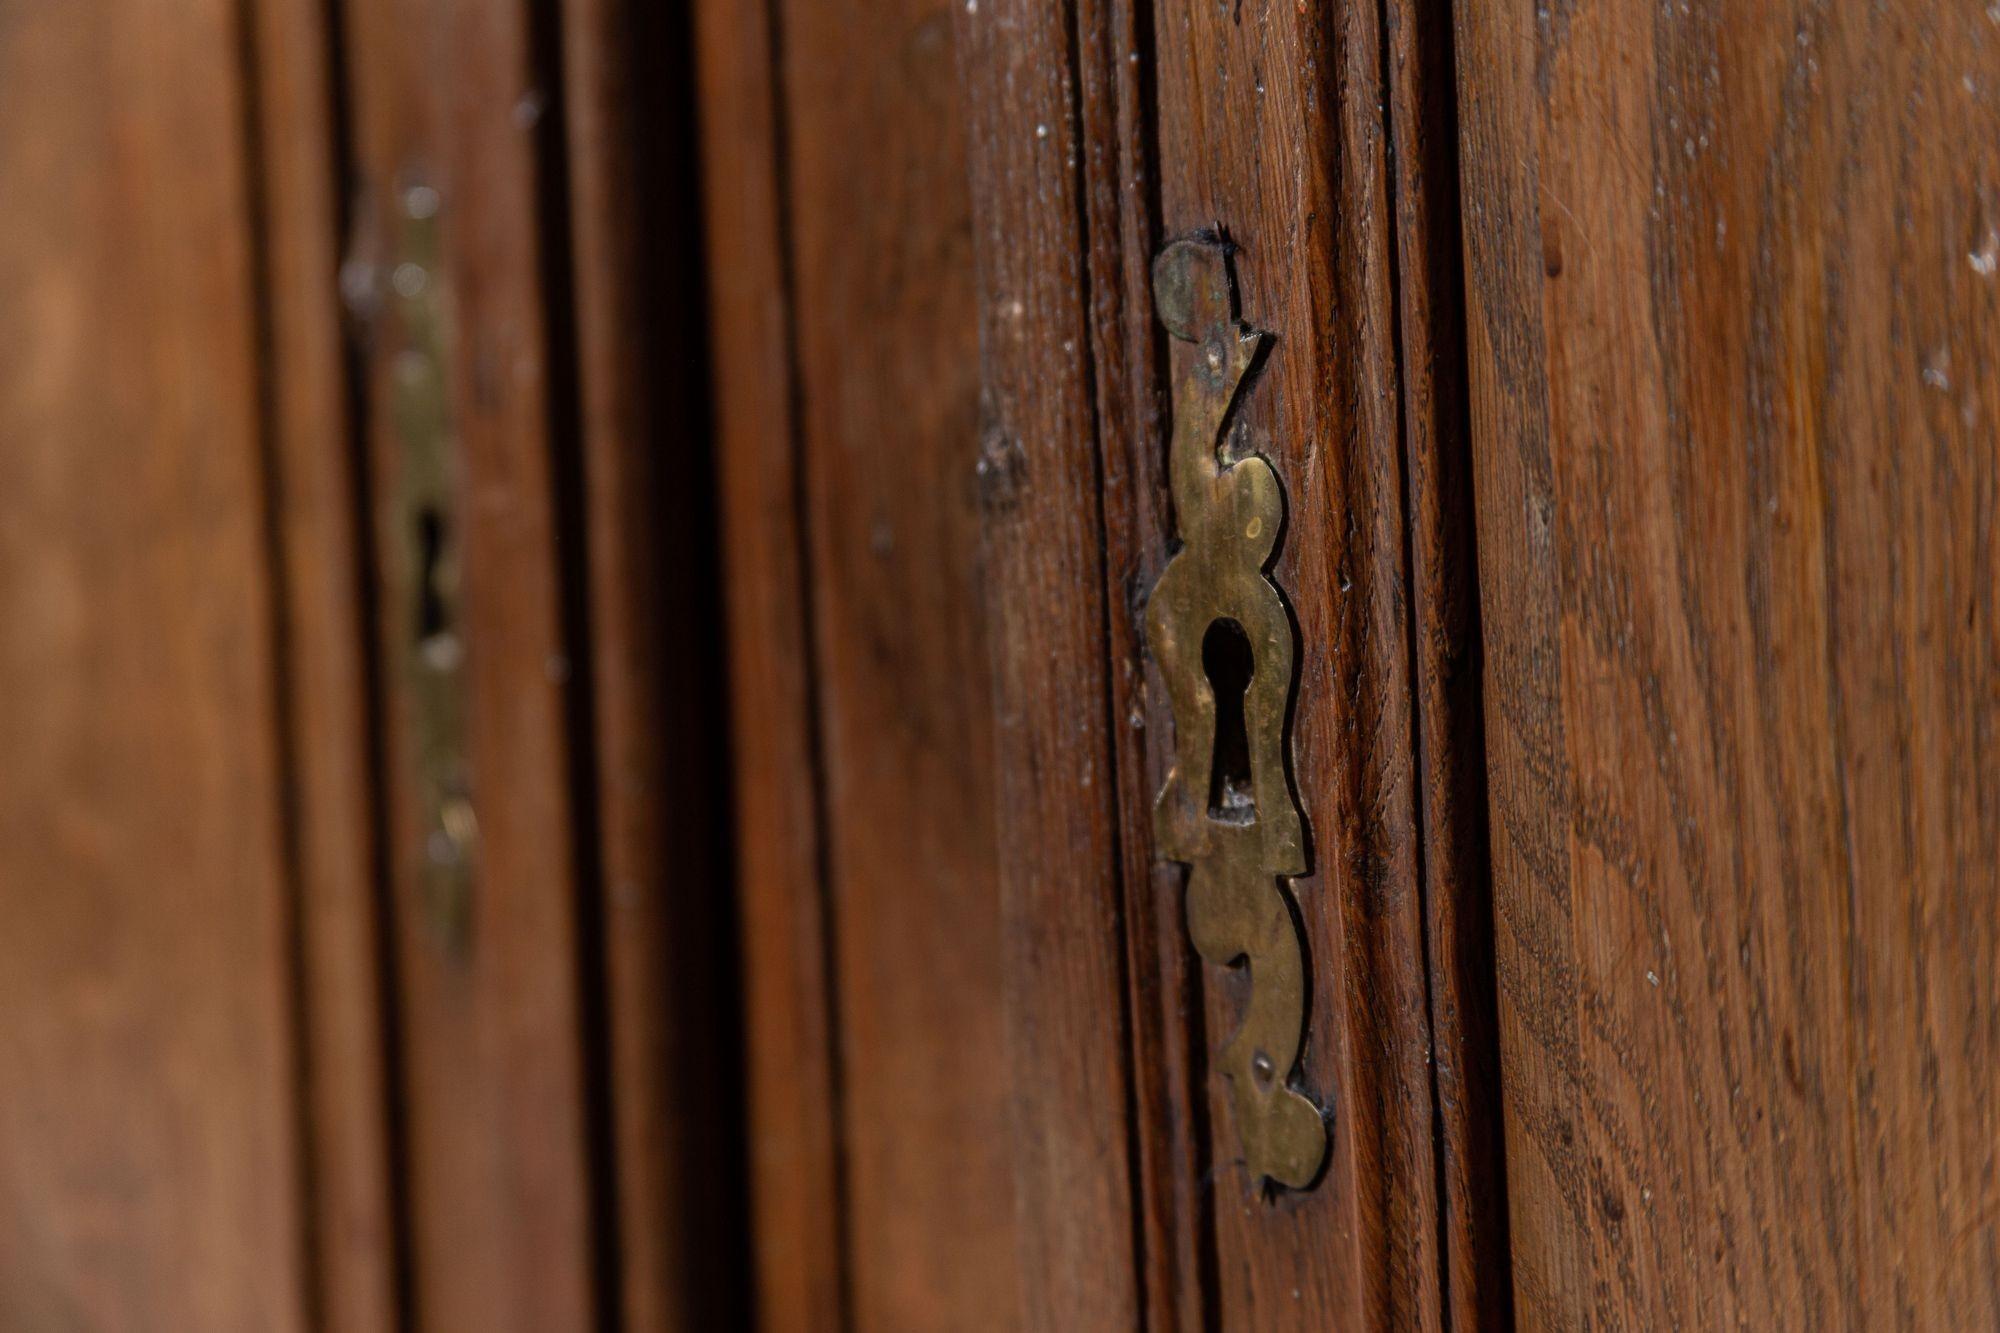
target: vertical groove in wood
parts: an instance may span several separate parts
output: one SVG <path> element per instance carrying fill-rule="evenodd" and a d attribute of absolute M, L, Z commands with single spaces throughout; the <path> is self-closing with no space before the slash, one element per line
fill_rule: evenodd
<path fill-rule="evenodd" d="M 785 320 L 784 387 L 789 465 L 783 490 L 796 534 L 791 550 L 800 596 L 800 646 L 805 678 L 807 780 L 816 835 L 810 893 L 821 929 L 811 944 L 817 969 L 818 997 L 825 1006 L 829 1079 L 826 1105 L 831 1131 L 831 1212 L 821 1219 L 805 1218 L 834 1238 L 834 1301 L 819 1318 L 830 1316 L 844 1329 L 857 1323 L 855 1215 L 852 1204 L 845 1028 L 842 1020 L 841 917 L 836 894 L 828 725 L 821 673 L 822 655 L 812 478 L 807 431 L 806 370 L 799 317 L 800 261 L 795 224 L 792 114 L 786 91 L 785 0 L 764 0 L 770 40 L 761 71 L 768 86 L 766 106 L 772 128 L 778 279 Z"/>
<path fill-rule="evenodd" d="M 267 482 L 284 763 L 292 833 L 289 857 L 296 911 L 293 991 L 299 1014 L 302 1145 L 307 1192 L 306 1266 L 314 1324 L 330 1330 L 384 1329 L 397 1324 L 397 1223 L 392 1193 L 375 849 L 377 809 L 368 739 L 376 720 L 370 705 L 361 550 L 357 543 L 354 435 L 338 302 L 339 153 L 327 8 L 304 0 L 250 0 L 242 6 L 258 181 L 254 220 L 264 236 L 258 257 L 266 312 Z"/>
<path fill-rule="evenodd" d="M 749 1261 L 739 1206 L 742 1055 L 734 903 L 725 821 L 729 769 L 723 749 L 720 618 L 701 226 L 681 204 L 697 188 L 688 5 L 570 0 L 564 6 L 565 105 L 582 397 L 583 511 L 588 550 L 603 930 L 615 1200 L 621 1235 L 620 1316 L 633 1333 L 734 1324 L 746 1316 L 736 1282 Z"/>
<path fill-rule="evenodd" d="M 1540 309 L 1513 296 L 1540 259 L 1540 202 L 1533 187 L 1491 151 L 1498 144 L 1532 155 L 1535 138 L 1515 136 L 1536 70 L 1520 53 L 1536 49 L 1526 10 L 1485 12 L 1455 3 L 1469 378 L 1479 550 L 1507 554 L 1481 569 L 1484 699 L 1494 894 L 1496 981 L 1499 993 L 1515 1306 L 1522 1324 L 1559 1326 L 1563 1310 L 1584 1310 L 1583 1248 L 1544 1245 L 1537 1198 L 1553 1187 L 1567 1209 L 1588 1207 L 1579 1193 L 1578 1104 L 1573 1076 L 1580 1057 L 1574 973 L 1560 956 L 1519 950 L 1518 941 L 1565 940 L 1570 932 L 1572 888 L 1562 812 L 1569 805 L 1557 651 L 1560 579 L 1554 543 L 1547 383 L 1541 368 L 1548 353 Z M 1491 497 L 1503 488 L 1519 505 L 1496 505 Z M 1533 1133 L 1528 1126 L 1567 1127 L 1567 1132 Z"/>
<path fill-rule="evenodd" d="M 694 9 L 711 319 L 716 461 L 723 557 L 729 573 L 727 606 L 739 908 L 743 964 L 750 1185 L 758 1320 L 767 1328 L 837 1330 L 850 1324 L 848 1215 L 842 1183 L 841 1095 L 826 842 L 822 722 L 817 709 L 811 574 L 790 240 L 785 218 L 786 176 L 775 1 L 696 0 Z"/>
<path fill-rule="evenodd" d="M 1417 810 L 1417 740 L 1406 598 L 1409 585 L 1400 367 L 1404 349 L 1397 345 L 1396 270 L 1384 105 L 1385 42 L 1379 11 L 1363 6 L 1342 13 L 1332 37 L 1342 98 L 1335 122 L 1339 227 L 1333 296 L 1354 317 L 1336 323 L 1335 353 L 1354 367 L 1347 405 L 1353 450 L 1337 455 L 1342 475 L 1329 518 L 1348 527 L 1341 559 L 1322 570 L 1337 592 L 1350 579 L 1360 596 L 1344 596 L 1334 675 L 1357 705 L 1333 751 L 1342 753 L 1351 796 L 1335 808 L 1329 833 L 1348 874 L 1346 975 L 1357 1075 L 1352 1085 L 1373 1125 L 1356 1137 L 1357 1185 L 1370 1247 L 1361 1296 L 1371 1326 L 1433 1328 L 1441 1324 L 1444 1282 L 1438 1249 L 1434 1110 L 1429 1063 L 1431 1044 L 1423 938 L 1422 839 Z"/>
<path fill-rule="evenodd" d="M 817 941 L 817 957 L 830 1038 L 831 1095 L 828 1100 L 834 1139 L 832 1182 L 834 1210 L 830 1225 L 837 1244 L 837 1303 L 833 1308 L 843 1328 L 856 1323 L 856 1224 L 852 1207 L 848 1105 L 840 962 L 840 915 L 836 900 L 828 725 L 820 672 L 822 662 L 812 472 L 808 455 L 806 379 L 799 314 L 800 264 L 794 215 L 795 186 L 792 153 L 792 118 L 786 88 L 785 0 L 764 0 L 772 39 L 763 71 L 769 86 L 768 107 L 774 129 L 780 286 L 786 319 L 785 401 L 790 429 L 787 497 L 798 537 L 793 552 L 802 595 L 802 648 L 809 684 L 806 691 L 809 774 L 816 830 L 813 892 L 823 926 Z"/>
<path fill-rule="evenodd" d="M 599 763 L 601 651 L 618 657 L 628 650 L 609 598 L 592 596 L 600 586 L 597 563 L 614 533 L 586 490 L 586 449 L 606 444 L 601 432 L 587 432 L 578 266 L 571 198 L 577 187 L 571 161 L 569 65 L 563 0 L 528 0 L 524 16 L 525 100 L 515 102 L 515 126 L 529 134 L 535 213 L 533 267 L 542 325 L 547 473 L 557 610 L 558 665 L 549 672 L 560 684 L 565 746 L 558 778 L 565 784 L 572 856 L 576 1059 L 584 1160 L 591 1298 L 601 1322 L 617 1328 L 624 1309 L 626 1255 L 618 1156 L 620 1138 L 613 1065 L 614 1030 L 608 931 L 610 911 L 604 779 Z M 644 718 L 627 711 L 604 728 L 613 745 L 636 735 Z M 691 644 L 682 656 L 691 665 L 701 661 L 701 648 Z M 648 591 L 665 598 L 677 585 L 665 580 Z M 716 1009 L 714 1027 L 725 1027 L 727 1008 Z M 696 945 L 698 932 L 690 929 L 683 943 Z M 660 513 L 662 526 L 674 527 L 672 515 Z M 718 1077 L 715 1103 L 726 1099 Z M 718 1236 L 727 1227 L 718 1214 Z"/>
<path fill-rule="evenodd" d="M 1444 1278 L 1444 1324 L 1462 1330 L 1511 1327 L 1512 1315 L 1492 928 L 1477 588 L 1466 389 L 1455 98 L 1448 0 L 1385 0 L 1383 47 L 1396 256 L 1413 686 L 1439 1181 L 1437 1213 Z"/>
<path fill-rule="evenodd" d="M 272 703 L 270 745 L 277 818 L 278 881 L 284 941 L 285 1014 L 290 1063 L 294 1147 L 293 1176 L 300 1216 L 291 1238 L 300 1279 L 300 1299 L 307 1323 L 317 1322 L 324 1301 L 311 1098 L 314 1061 L 309 1041 L 304 979 L 303 856 L 292 643 L 286 555 L 280 536 L 279 450 L 275 290 L 264 82 L 258 48 L 259 34 L 251 0 L 235 0 L 232 62 L 240 91 L 237 110 L 242 149 L 242 219 L 246 232 L 258 488 L 259 560 L 270 618 L 269 683 Z"/>
<path fill-rule="evenodd" d="M 1160 244 L 1157 123 L 1153 101 L 1153 18 L 1150 0 L 1080 0 L 1075 9 L 1079 131 L 1099 475 L 1108 714 L 1116 795 L 1132 1089 L 1135 1227 L 1146 1324 L 1157 1329 L 1198 1329 L 1211 1314 L 1213 1223 L 1206 1180 L 1208 1155 L 1198 1027 L 1189 1023 L 1201 1000 L 1200 975 L 1182 927 L 1182 870 L 1154 856 L 1152 806 L 1170 765 L 1172 717 L 1144 641 L 1144 602 L 1164 563 L 1170 526 L 1165 479 L 1164 350 L 1153 313 L 1150 263 Z"/>

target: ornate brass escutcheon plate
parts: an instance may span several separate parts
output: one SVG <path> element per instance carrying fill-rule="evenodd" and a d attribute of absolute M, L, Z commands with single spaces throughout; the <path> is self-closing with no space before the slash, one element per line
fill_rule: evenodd
<path fill-rule="evenodd" d="M 1245 1160 L 1252 1176 L 1300 1190 L 1314 1183 L 1327 1152 L 1327 1128 L 1319 1107 L 1290 1084 L 1300 1051 L 1305 1015 L 1304 949 L 1282 878 L 1306 873 L 1304 828 L 1286 765 L 1286 722 L 1295 669 L 1294 631 L 1288 609 L 1265 571 L 1274 554 L 1284 518 L 1283 489 L 1269 461 L 1244 447 L 1230 449 L 1233 406 L 1268 336 L 1240 321 L 1228 242 L 1202 233 L 1168 244 L 1154 265 L 1155 312 L 1173 339 L 1173 429 L 1169 470 L 1181 548 L 1168 563 L 1147 604 L 1147 641 L 1164 677 L 1176 726 L 1175 762 L 1155 807 L 1155 837 L 1163 856 L 1189 865 L 1185 912 L 1194 947 L 1212 965 L 1248 965 L 1252 990 L 1242 1024 L 1215 1059 L 1228 1084 Z"/>

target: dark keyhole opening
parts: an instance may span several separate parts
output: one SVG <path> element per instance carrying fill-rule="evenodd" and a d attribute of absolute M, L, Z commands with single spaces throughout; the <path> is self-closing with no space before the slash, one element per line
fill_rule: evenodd
<path fill-rule="evenodd" d="M 1254 672 L 1254 655 L 1249 641 L 1239 622 L 1226 618 L 1213 621 L 1203 638 L 1202 661 L 1216 704 L 1215 730 L 1208 802 L 1208 816 L 1218 821 L 1245 825 L 1255 822 L 1256 809 L 1244 708 L 1245 696 Z"/>
<path fill-rule="evenodd" d="M 450 670 L 458 664 L 459 644 L 451 619 L 445 586 L 445 529 L 442 515 L 435 506 L 423 506 L 416 515 L 417 558 L 416 638 L 425 661 L 436 671 Z"/>

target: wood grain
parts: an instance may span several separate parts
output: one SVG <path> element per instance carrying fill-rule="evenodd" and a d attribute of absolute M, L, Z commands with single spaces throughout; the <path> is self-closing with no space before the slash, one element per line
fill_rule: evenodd
<path fill-rule="evenodd" d="M 0 1323 L 12 1327 L 299 1329 L 307 1317 L 291 996 L 291 887 L 286 878 L 270 569 L 267 557 L 248 110 L 236 6 L 217 0 L 167 6 L 53 0 L 8 5 L 0 16 L 0 179 L 8 204 L 0 236 L 0 798 Z"/>
<path fill-rule="evenodd" d="M 776 79 L 777 39 L 771 7 L 724 0 L 699 0 L 694 9 L 711 320 L 716 467 L 727 591 L 731 739 L 748 1094 L 747 1131 L 757 1319 L 773 1329 L 833 1330 L 848 1320 L 839 1073 L 826 882 L 827 853 L 810 557 L 803 508 L 804 478 L 785 176 L 786 117 Z"/>
<path fill-rule="evenodd" d="M 746 1234 L 738 1165 L 742 1148 L 736 932 L 728 837 L 719 580 L 700 219 L 684 203 L 698 189 L 689 5 L 571 0 L 562 8 L 569 212 L 582 402 L 583 525 L 588 543 L 589 642 L 609 1060 L 601 1074 L 613 1109 L 621 1323 L 634 1333 L 741 1323 Z"/>
<path fill-rule="evenodd" d="M 553 337 L 563 327 L 549 304 L 568 296 L 545 288 L 542 126 L 553 96 L 543 70 L 557 53 L 538 42 L 525 5 L 352 0 L 343 7 L 358 209 L 348 278 L 362 318 L 377 573 L 391 578 L 402 565 L 401 442 L 392 410 L 402 334 L 372 294 L 393 272 L 405 191 L 419 184 L 438 191 L 442 259 L 425 280 L 441 284 L 449 323 L 444 369 L 458 460 L 471 795 L 480 830 L 467 938 L 458 942 L 424 905 L 425 832 L 416 788 L 408 661 L 415 616 L 408 591 L 385 582 L 377 631 L 386 697 L 387 845 L 394 909 L 415 1320 L 423 1325 L 488 1329 L 582 1327 L 596 1317 L 608 1245 L 592 1180 L 593 1124 L 586 1099 L 580 902 L 579 809 L 572 800 L 571 711 L 566 689 L 575 672 L 561 569 L 557 483 L 575 424 L 564 420 L 571 363 Z"/>
<path fill-rule="evenodd" d="M 252 8 L 258 190 L 252 220 L 261 229 L 270 344 L 264 370 L 269 398 L 276 569 L 282 597 L 278 642 L 287 714 L 290 814 L 294 826 L 300 943 L 292 985 L 302 1009 L 312 1280 L 315 1317 L 328 1330 L 380 1330 L 398 1319 L 400 1225 L 392 1182 L 391 1101 L 384 1007 L 383 911 L 377 874 L 379 801 L 373 775 L 375 712 L 370 671 L 356 449 L 338 290 L 339 230 L 343 223 L 328 12 L 314 0 L 259 0 Z"/>
<path fill-rule="evenodd" d="M 985 525 L 995 715 L 1003 988 L 1007 1022 L 1008 1113 L 1019 1259 L 1018 1325 L 1025 1328 L 1130 1327 L 1138 1322 L 1141 1250 L 1133 1230 L 1130 1080 L 1122 931 L 1125 882 L 1107 655 L 1104 552 L 1091 277 L 1093 258 L 1114 263 L 1115 250 L 1093 255 L 1085 221 L 1082 118 L 1073 53 L 1077 35 L 1060 7 L 990 0 L 957 16 L 958 58 L 968 111 L 969 167 L 978 222 L 981 389 L 976 471 Z"/>
<path fill-rule="evenodd" d="M 862 1327 L 921 1327 L 1004 1320 L 1021 1293 L 1008 1107 L 1015 1088 L 1006 1060 L 993 730 L 975 469 L 979 416 L 978 312 L 965 147 L 966 117 L 951 40 L 955 0 L 785 0 L 776 76 L 783 95 L 804 492 L 802 518 L 810 569 L 831 926 L 840 1033 L 843 1139 L 853 1322 Z"/>
<path fill-rule="evenodd" d="M 1987 1327 L 2000 1316 L 2000 1242 L 1994 1198 L 1996 1036 L 1993 789 L 1995 404 L 1996 111 L 2000 29 L 1981 6 L 1587 2 L 1545 7 L 1460 5 L 1458 30 L 1469 312 L 1516 1298 L 1531 1326 Z"/>
<path fill-rule="evenodd" d="M 947 3 L 901 0 L 895 4 L 703 5 L 698 11 L 705 104 L 728 110 L 705 120 L 726 548 L 729 558 L 747 958 L 762 1317 L 773 1326 L 1005 1324 L 1019 1299 L 1002 1015 L 992 754 L 975 483 L 978 371 L 970 203 Z"/>

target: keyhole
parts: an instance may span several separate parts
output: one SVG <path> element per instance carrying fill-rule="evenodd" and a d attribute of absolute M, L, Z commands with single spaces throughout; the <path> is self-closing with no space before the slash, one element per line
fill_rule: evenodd
<path fill-rule="evenodd" d="M 1209 817 L 1222 822 L 1247 825 L 1256 822 L 1256 806 L 1244 709 L 1246 693 L 1254 673 L 1254 656 L 1248 638 L 1238 622 L 1225 618 L 1213 621 L 1203 638 L 1202 661 L 1216 704 L 1215 730 L 1208 802 Z"/>
<path fill-rule="evenodd" d="M 460 643 L 452 625 L 444 582 L 448 575 L 445 566 L 445 532 L 442 516 L 434 506 L 425 506 L 416 514 L 418 560 L 416 636 L 419 649 L 426 663 L 439 672 L 456 668 L 461 657 Z"/>

